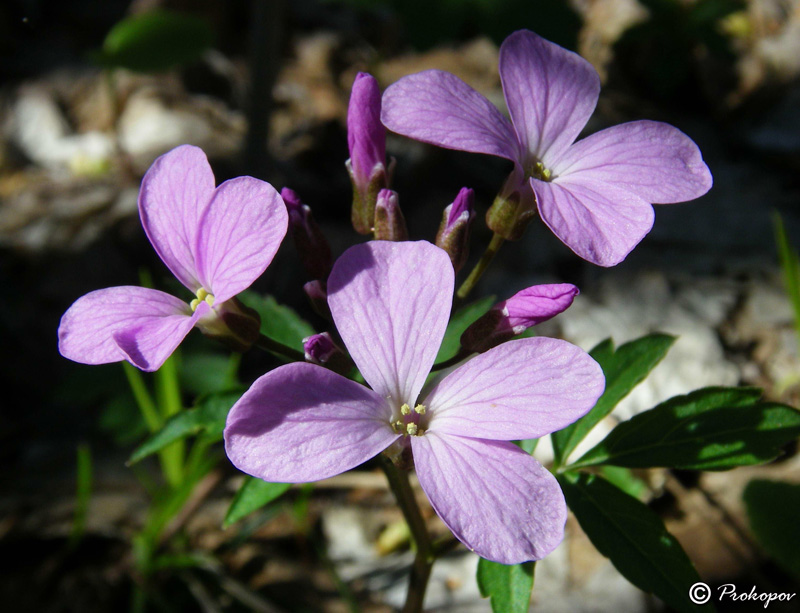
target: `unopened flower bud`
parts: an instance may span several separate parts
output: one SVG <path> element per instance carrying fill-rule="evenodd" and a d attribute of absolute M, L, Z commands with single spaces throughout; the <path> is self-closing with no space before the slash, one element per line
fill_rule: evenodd
<path fill-rule="evenodd" d="M 285 203 L 289 214 L 289 222 L 295 244 L 303 265 L 310 278 L 315 279 L 326 279 L 330 271 L 332 264 L 331 250 L 328 242 L 314 220 L 309 206 L 302 203 L 297 193 L 288 188 L 282 188 L 281 196 Z"/>
<path fill-rule="evenodd" d="M 441 224 L 434 243 L 447 252 L 456 273 L 464 266 L 468 256 L 469 225 L 474 215 L 474 193 L 472 189 L 462 188 L 453 203 L 445 208 Z"/>
<path fill-rule="evenodd" d="M 378 191 L 389 186 L 389 178 L 386 166 L 386 155 L 385 151 L 386 131 L 380 120 L 381 106 L 381 93 L 376 79 L 367 73 L 359 73 L 354 80 L 348 110 L 347 123 L 350 158 L 346 164 L 353 187 L 352 221 L 356 231 L 362 234 L 371 234 Z"/>
<path fill-rule="evenodd" d="M 324 366 L 340 374 L 348 374 L 354 366 L 353 362 L 333 341 L 329 333 L 325 332 L 324 333 L 316 334 L 303 339 L 303 344 L 306 361 L 323 366 Z"/>
<path fill-rule="evenodd" d="M 401 241 L 408 240 L 408 233 L 405 220 L 399 205 L 398 194 L 392 190 L 382 189 L 378 195 L 375 211 L 374 232 L 374 238 L 378 240 Z"/>
<path fill-rule="evenodd" d="M 324 281 L 317 280 L 306 283 L 303 288 L 315 312 L 327 320 L 332 321 L 332 316 L 328 305 L 326 284 Z"/>
<path fill-rule="evenodd" d="M 204 335 L 219 341 L 223 343 L 231 349 L 236 351 L 243 352 L 249 349 L 259 337 L 261 320 L 257 312 L 241 303 L 238 299 L 234 297 L 219 305 L 215 304 L 208 314 L 200 318 L 196 325 Z"/>
<path fill-rule="evenodd" d="M 465 330 L 460 339 L 462 348 L 471 353 L 486 351 L 522 333 L 530 327 L 545 321 L 566 310 L 579 292 L 578 288 L 570 284 L 553 284 L 532 286 L 497 304 Z"/>
<path fill-rule="evenodd" d="M 506 240 L 518 240 L 531 220 L 537 214 L 537 209 L 533 191 L 519 171 L 515 169 L 507 179 L 503 187 L 486 214 L 486 223 L 491 230 Z"/>

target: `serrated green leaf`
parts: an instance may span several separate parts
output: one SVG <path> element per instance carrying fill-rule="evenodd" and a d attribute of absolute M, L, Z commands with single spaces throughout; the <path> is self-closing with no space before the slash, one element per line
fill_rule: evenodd
<path fill-rule="evenodd" d="M 227 513 L 223 523 L 225 529 L 237 521 L 275 500 L 287 491 L 292 485 L 287 483 L 272 483 L 248 476 L 236 494 Z"/>
<path fill-rule="evenodd" d="M 800 523 L 800 484 L 763 480 L 753 480 L 746 486 L 743 497 L 751 530 L 762 547 L 780 566 L 797 577 L 800 577 Z"/>
<path fill-rule="evenodd" d="M 102 51 L 96 55 L 98 61 L 104 66 L 114 68 L 123 68 L 140 72 L 154 72 L 163 71 L 197 59 L 202 53 L 214 43 L 214 30 L 207 21 L 196 16 L 158 9 L 129 17 L 117 23 L 107 35 L 104 41 Z"/>
<path fill-rule="evenodd" d="M 487 296 L 464 307 L 454 314 L 448 324 L 443 341 L 438 353 L 435 363 L 443 362 L 450 359 L 455 356 L 460 349 L 460 337 L 467 328 L 490 309 L 495 302 L 495 296 Z"/>
<path fill-rule="evenodd" d="M 292 348 L 303 351 L 302 339 L 312 335 L 316 332 L 312 326 L 300 317 L 294 310 L 287 306 L 279 304 L 272 296 L 259 294 L 252 291 L 246 291 L 238 295 L 239 299 L 247 306 L 257 311 L 261 319 L 261 333 L 270 338 Z"/>
<path fill-rule="evenodd" d="M 619 402 L 637 385 L 642 381 L 663 358 L 675 340 L 675 337 L 663 334 L 652 334 L 623 344 L 615 350 L 611 338 L 603 341 L 590 351 L 590 355 L 599 363 L 603 370 L 606 381 L 605 391 L 591 411 L 585 416 L 566 428 L 552 434 L 552 442 L 557 466 L 563 464 L 574 449 L 593 428 L 614 409 Z"/>
<path fill-rule="evenodd" d="M 477 581 L 480 592 L 484 598 L 489 597 L 493 613 L 526 613 L 529 608 L 534 579 L 534 561 L 516 565 L 505 565 L 480 558 L 477 573 Z"/>
<path fill-rule="evenodd" d="M 759 464 L 777 457 L 782 447 L 800 435 L 800 412 L 791 407 L 775 403 L 759 402 L 761 391 L 754 388 L 729 388 L 713 387 L 699 390 L 690 394 L 673 398 L 616 426 L 607 437 L 573 464 L 573 467 L 607 464 L 632 468 L 661 467 L 701 470 L 726 470 L 737 466 Z"/>
<path fill-rule="evenodd" d="M 568 505 L 575 515 L 581 527 L 599 552 L 610 559 L 619 572 L 636 586 L 657 596 L 676 611 L 714 611 L 713 605 L 695 606 L 688 597 L 690 587 L 701 579 L 679 543 L 666 529 L 660 517 L 641 502 L 626 494 L 597 475 L 582 473 L 566 473 L 558 477 Z"/>
<path fill-rule="evenodd" d="M 175 441 L 204 432 L 210 440 L 220 440 L 223 432 L 227 415 L 231 407 L 241 397 L 241 392 L 226 392 L 228 393 L 213 394 L 200 399 L 197 404 L 196 408 L 180 412 L 172 417 L 164 424 L 163 428 L 154 434 L 135 450 L 129 460 L 130 465 L 138 462 Z"/>

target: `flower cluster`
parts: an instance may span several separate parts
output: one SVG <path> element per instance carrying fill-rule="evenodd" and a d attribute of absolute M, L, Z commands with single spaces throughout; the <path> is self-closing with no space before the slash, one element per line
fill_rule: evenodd
<path fill-rule="evenodd" d="M 144 229 L 162 261 L 195 298 L 188 302 L 153 289 L 127 286 L 95 291 L 77 300 L 62 318 L 58 345 L 63 356 L 91 365 L 126 360 L 147 372 L 158 369 L 193 327 L 242 351 L 254 344 L 260 333 L 258 316 L 235 298 L 265 271 L 290 227 L 309 281 L 304 288 L 315 309 L 336 328 L 303 339 L 305 360 L 281 366 L 258 378 L 229 411 L 224 436 L 227 455 L 240 470 L 266 481 L 300 483 L 324 479 L 355 467 L 382 453 L 402 468 L 413 466 L 434 510 L 460 541 L 486 559 L 508 564 L 541 559 L 561 542 L 567 512 L 564 497 L 554 476 L 512 441 L 537 438 L 564 428 L 588 412 L 604 391 L 603 371 L 586 352 L 560 339 L 514 337 L 569 307 L 579 290 L 569 283 L 528 287 L 494 306 L 462 333 L 458 367 L 443 376 L 430 377 L 435 361 L 450 319 L 456 273 L 467 263 L 475 194 L 464 187 L 444 211 L 435 242 L 410 242 L 398 195 L 390 189 L 392 164 L 386 161 L 386 128 L 432 144 L 507 158 L 515 165 L 486 217 L 489 227 L 502 239 L 517 238 L 535 212 L 576 254 L 603 267 L 619 263 L 653 226 L 653 203 L 680 202 L 707 192 L 712 180 L 696 145 L 684 134 L 665 124 L 643 120 L 609 128 L 574 143 L 593 111 L 599 92 L 599 77 L 585 60 L 524 30 L 506 39 L 500 51 L 500 74 L 511 121 L 483 97 L 451 74 L 433 70 L 405 77 L 381 94 L 376 80 L 363 72 L 355 78 L 348 115 L 349 171 L 353 186 L 352 222 L 356 231 L 376 239 L 350 248 L 333 263 L 330 245 L 296 192 L 243 176 L 216 186 L 208 161 L 200 149 L 184 145 L 158 158 L 143 179 L 138 207 Z"/>

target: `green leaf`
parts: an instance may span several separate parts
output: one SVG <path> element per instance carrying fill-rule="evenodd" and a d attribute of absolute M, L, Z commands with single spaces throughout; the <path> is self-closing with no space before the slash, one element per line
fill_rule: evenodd
<path fill-rule="evenodd" d="M 303 347 L 302 340 L 316 332 L 311 325 L 304 320 L 291 308 L 280 304 L 271 296 L 258 294 L 252 291 L 247 291 L 238 295 L 239 299 L 247 306 L 257 311 L 261 319 L 261 333 L 270 338 L 292 348 L 302 351 Z"/>
<path fill-rule="evenodd" d="M 763 480 L 753 480 L 746 486 L 743 496 L 750 527 L 758 542 L 769 555 L 783 568 L 800 578 L 800 526 L 800 484 Z"/>
<path fill-rule="evenodd" d="M 494 613 L 528 613 L 534 580 L 534 561 L 516 565 L 505 565 L 480 558 L 477 573 L 477 583 L 482 596 L 490 598 L 491 606 Z"/>
<path fill-rule="evenodd" d="M 688 595 L 690 587 L 701 579 L 679 543 L 666 529 L 660 517 L 641 502 L 626 494 L 597 475 L 582 473 L 566 473 L 558 477 L 568 505 L 575 515 L 584 531 L 601 554 L 609 558 L 620 573 L 636 586 L 657 596 L 676 611 L 713 611 L 713 605 L 697 606 L 690 601 Z"/>
<path fill-rule="evenodd" d="M 161 429 L 149 438 L 139 447 L 134 451 L 129 460 L 130 465 L 138 462 L 175 441 L 204 432 L 210 440 L 221 440 L 227 415 L 231 408 L 241 395 L 239 391 L 210 395 L 198 401 L 196 408 L 181 412 L 169 419 Z"/>
<path fill-rule="evenodd" d="M 227 528 L 234 523 L 273 501 L 282 495 L 292 486 L 288 483 L 272 483 L 248 476 L 234 498 L 223 522 L 223 527 Z"/>
<path fill-rule="evenodd" d="M 495 302 L 495 296 L 487 296 L 464 307 L 454 314 L 448 324 L 443 341 L 438 353 L 435 363 L 438 363 L 450 359 L 456 355 L 460 349 L 460 337 L 467 328 L 490 309 Z"/>
<path fill-rule="evenodd" d="M 203 395 L 227 391 L 237 388 L 239 384 L 235 374 L 242 354 L 234 353 L 230 355 L 208 352 L 197 352 L 184 355 L 179 366 L 179 372 L 181 387 L 195 395 Z"/>
<path fill-rule="evenodd" d="M 777 457 L 782 447 L 800 435 L 800 412 L 790 406 L 760 401 L 761 391 L 755 388 L 729 388 L 713 387 L 699 390 L 687 395 L 675 397 L 618 425 L 605 439 L 574 463 L 573 467 L 607 464 L 632 468 L 661 467 L 701 470 L 726 470 L 737 466 L 759 464 Z"/>
<path fill-rule="evenodd" d="M 163 10 L 154 10 L 149 12 L 132 16 L 117 23 L 106 36 L 102 49 L 97 55 L 98 62 L 105 67 L 114 68 L 123 68 L 140 72 L 157 72 L 166 70 L 197 59 L 214 41 L 214 31 L 207 21 L 196 16 Z"/>
<path fill-rule="evenodd" d="M 552 441 L 557 466 L 563 464 L 574 449 L 593 428 L 614 409 L 619 402 L 637 385 L 642 381 L 663 358 L 674 342 L 675 337 L 663 334 L 653 334 L 623 344 L 615 350 L 611 338 L 603 341 L 590 351 L 590 355 L 599 363 L 603 370 L 606 380 L 606 387 L 604 393 L 590 412 L 573 424 L 553 434 Z"/>
<path fill-rule="evenodd" d="M 647 484 L 641 479 L 635 476 L 631 470 L 623 467 L 611 466 L 602 466 L 600 472 L 604 478 L 627 494 L 640 500 L 644 500 L 645 496 L 649 491 Z"/>

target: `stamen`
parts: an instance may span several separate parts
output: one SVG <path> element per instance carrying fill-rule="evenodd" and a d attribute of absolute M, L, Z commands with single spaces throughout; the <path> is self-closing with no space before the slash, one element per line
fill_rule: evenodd
<path fill-rule="evenodd" d="M 418 427 L 416 423 L 410 423 L 406 425 L 407 434 L 410 435 L 417 435 L 418 431 Z"/>
<path fill-rule="evenodd" d="M 405 403 L 401 406 L 400 411 L 402 415 L 408 415 L 412 412 L 410 406 L 406 403 Z"/>
<path fill-rule="evenodd" d="M 196 293 L 196 297 L 189 303 L 191 309 L 193 313 L 197 308 L 201 302 L 206 302 L 209 306 L 213 306 L 215 299 L 214 295 L 210 293 L 204 288 L 199 288 Z"/>
<path fill-rule="evenodd" d="M 417 404 L 414 409 L 415 412 L 420 415 L 424 415 L 426 412 L 426 408 L 425 406 L 421 404 Z"/>
<path fill-rule="evenodd" d="M 542 162 L 536 162 L 531 169 L 530 176 L 537 179 L 545 181 L 550 181 L 552 176 L 551 171 L 544 166 Z"/>

